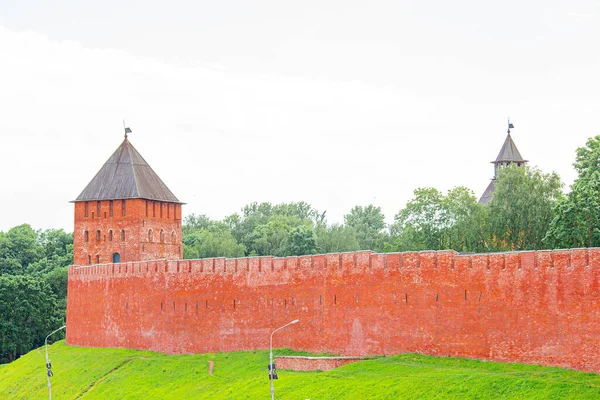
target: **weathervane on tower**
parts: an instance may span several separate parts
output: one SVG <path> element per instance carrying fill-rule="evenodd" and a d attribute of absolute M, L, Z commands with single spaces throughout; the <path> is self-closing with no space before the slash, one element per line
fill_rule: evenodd
<path fill-rule="evenodd" d="M 126 125 L 124 120 L 123 118 L 124 134 L 126 141 L 128 138 L 128 133 L 132 133 L 132 130 L 128 127 Z"/>
<path fill-rule="evenodd" d="M 509 118 L 507 118 L 508 120 L 508 128 L 507 133 L 510 134 L 510 130 L 511 128 L 514 129 L 514 125 L 511 123 Z"/>

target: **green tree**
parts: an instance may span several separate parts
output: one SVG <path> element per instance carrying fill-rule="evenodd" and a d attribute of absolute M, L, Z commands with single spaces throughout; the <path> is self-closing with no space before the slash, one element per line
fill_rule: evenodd
<path fill-rule="evenodd" d="M 317 244 L 318 252 L 324 254 L 329 253 L 353 251 L 359 250 L 360 246 L 358 242 L 354 228 L 344 225 L 334 224 L 330 226 L 323 226 L 317 230 Z"/>
<path fill-rule="evenodd" d="M 540 249 L 544 248 L 544 240 L 554 216 L 553 208 L 562 196 L 561 188 L 562 184 L 559 177 L 556 173 L 544 174 L 537 169 L 529 167 L 525 168 L 511 165 L 500 170 L 495 187 L 495 192 L 488 206 L 488 215 L 487 226 L 489 230 L 489 236 L 488 245 L 495 250 L 521 250 Z"/>
<path fill-rule="evenodd" d="M 385 251 L 407 251 L 452 249 L 463 252 L 469 252 L 485 250 L 485 231 L 484 231 L 486 211 L 484 206 L 478 203 L 472 191 L 463 187 L 455 187 L 445 195 L 434 188 L 419 188 L 414 191 L 414 198 L 409 201 L 405 207 L 396 214 L 394 223 L 391 228 L 391 234 L 395 241 L 386 244 Z"/>
<path fill-rule="evenodd" d="M 359 206 L 353 207 L 350 212 L 344 216 L 345 224 L 355 230 L 358 243 L 361 250 L 365 250 L 382 251 L 387 237 L 385 230 L 386 226 L 385 219 L 380 207 L 376 207 L 372 204 L 365 207 Z"/>
<path fill-rule="evenodd" d="M 236 241 L 227 225 L 221 222 L 211 222 L 208 226 L 189 232 L 183 236 L 183 242 L 184 258 L 189 259 L 216 257 L 227 257 L 231 258 L 244 256 L 245 250 L 244 246 Z"/>
<path fill-rule="evenodd" d="M 27 224 L 23 224 L 12 228 L 5 234 L 0 237 L 0 274 L 21 274 L 29 264 L 34 262 L 43 256 L 44 249 L 38 244 L 36 232 Z"/>
<path fill-rule="evenodd" d="M 307 225 L 301 225 L 291 229 L 288 236 L 287 243 L 288 250 L 286 255 L 300 255 L 315 254 L 317 250 L 316 239 L 316 235 L 312 227 Z"/>
<path fill-rule="evenodd" d="M 586 141 L 586 146 L 577 149 L 574 167 L 579 175 L 571 187 L 571 191 L 556 204 L 555 211 L 545 241 L 547 245 L 555 248 L 560 247 L 564 248 L 581 247 L 596 247 L 600 245 L 600 136 L 596 136 Z"/>
<path fill-rule="evenodd" d="M 56 296 L 46 281 L 32 276 L 0 276 L 0 358 L 4 361 L 12 361 L 21 355 L 42 344 L 46 335 L 52 330 L 58 328 L 63 323 L 57 301 Z"/>

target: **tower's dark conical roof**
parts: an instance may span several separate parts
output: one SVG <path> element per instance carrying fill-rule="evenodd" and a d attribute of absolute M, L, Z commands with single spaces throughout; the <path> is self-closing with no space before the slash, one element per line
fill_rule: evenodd
<path fill-rule="evenodd" d="M 126 137 L 119 147 L 106 162 L 74 202 L 138 198 L 176 203 L 181 203 L 163 182 L 129 141 Z"/>
<path fill-rule="evenodd" d="M 515 144 L 511 137 L 510 132 L 506 138 L 504 143 L 494 163 L 503 162 L 527 162 L 522 157 Z"/>

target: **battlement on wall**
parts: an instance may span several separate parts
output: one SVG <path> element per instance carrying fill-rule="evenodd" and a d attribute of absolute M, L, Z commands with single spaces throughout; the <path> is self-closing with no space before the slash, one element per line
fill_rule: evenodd
<path fill-rule="evenodd" d="M 288 278 L 298 275 L 307 275 L 368 273 L 370 271 L 400 271 L 405 269 L 446 271 L 450 272 L 464 270 L 485 271 L 490 272 L 545 269 L 553 268 L 562 269 L 583 269 L 592 265 L 600 267 L 600 248 L 580 248 L 574 249 L 468 254 L 463 254 L 452 251 L 431 251 L 392 253 L 376 253 L 369 251 L 362 251 L 316 255 L 281 257 L 264 256 L 260 257 L 226 258 L 213 258 L 186 260 L 157 260 L 83 266 L 74 265 L 69 268 L 69 276 L 74 279 L 78 277 L 135 276 L 143 277 L 153 273 L 223 275 L 259 275 Z"/>

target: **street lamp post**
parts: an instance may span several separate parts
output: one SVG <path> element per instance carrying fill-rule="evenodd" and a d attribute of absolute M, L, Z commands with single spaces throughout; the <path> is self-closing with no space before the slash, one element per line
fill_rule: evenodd
<path fill-rule="evenodd" d="M 270 382 L 271 400 L 274 400 L 274 386 L 273 377 L 275 370 L 275 368 L 273 360 L 273 352 L 272 348 L 273 334 L 278 331 L 290 325 L 298 323 L 299 321 L 300 320 L 296 319 L 276 329 L 271 333 L 270 340 L 270 372 L 269 374 Z"/>
<path fill-rule="evenodd" d="M 45 348 L 47 375 L 47 381 L 49 400 L 52 400 L 51 388 L 51 384 L 50 377 L 52 376 L 51 367 L 48 354 L 47 341 L 50 336 L 59 331 L 66 328 L 66 325 L 57 329 L 49 334 L 45 339 Z"/>

